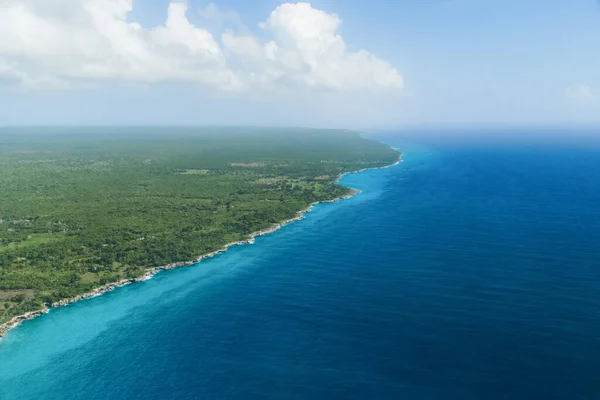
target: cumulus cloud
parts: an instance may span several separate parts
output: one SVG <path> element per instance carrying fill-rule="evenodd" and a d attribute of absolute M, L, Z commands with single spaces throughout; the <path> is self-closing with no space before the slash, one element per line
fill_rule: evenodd
<path fill-rule="evenodd" d="M 399 73 L 387 62 L 364 50 L 349 52 L 343 39 L 337 32 L 341 22 L 338 16 L 314 8 L 308 3 L 291 4 L 287 3 L 276 8 L 260 26 L 265 32 L 274 38 L 265 44 L 261 44 L 251 36 L 237 36 L 231 32 L 226 32 L 222 38 L 225 48 L 246 60 L 254 61 L 255 75 L 263 80 L 282 79 L 304 84 L 309 86 L 341 91 L 395 89 L 403 89 L 403 80 Z"/>
<path fill-rule="evenodd" d="M 235 88 L 239 83 L 234 73 L 227 69 L 225 59 L 219 45 L 208 31 L 193 26 L 186 18 L 186 2 L 172 2 L 168 9 L 168 16 L 164 25 L 145 30 L 140 24 L 125 20 L 132 7 L 132 0 L 3 0 L 0 10 L 0 56 L 21 78 L 22 83 L 31 86 L 70 85 L 80 80 L 117 80 L 141 83 L 152 83 L 168 81 L 182 81 L 208 84 L 224 89 Z"/>
<path fill-rule="evenodd" d="M 588 105 L 594 102 L 595 98 L 590 87 L 584 84 L 577 83 L 567 87 L 566 91 L 566 95 L 569 100 L 577 104 L 582 105 Z"/>
<path fill-rule="evenodd" d="M 249 89 L 255 87 L 272 88 L 291 83 L 307 87 L 339 91 L 368 90 L 398 90 L 403 88 L 403 78 L 389 63 L 364 50 L 350 52 L 338 31 L 341 22 L 338 16 L 315 9 L 308 3 L 284 4 L 276 8 L 260 26 L 266 39 L 230 31 L 224 32 L 218 40 L 206 29 L 192 24 L 187 16 L 187 2 L 180 0 L 169 3 L 166 21 L 159 26 L 148 28 L 127 18 L 133 8 L 133 0 L 2 0 L 0 6 L 0 80 L 18 83 L 29 88 L 61 88 L 105 81 L 145 84 L 168 82 L 194 83 L 228 91 Z M 222 17 L 214 4 L 202 10 L 202 18 Z"/>

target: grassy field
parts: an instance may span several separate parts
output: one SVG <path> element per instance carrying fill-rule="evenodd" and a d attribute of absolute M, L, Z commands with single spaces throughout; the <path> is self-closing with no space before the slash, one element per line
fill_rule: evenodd
<path fill-rule="evenodd" d="M 42 303 L 50 303 L 87 292 L 103 284 L 141 275 L 146 269 L 179 261 L 186 261 L 219 248 L 229 242 L 245 238 L 251 233 L 293 216 L 312 202 L 332 199 L 345 194 L 349 190 L 333 183 L 339 173 L 391 164 L 399 155 L 386 146 L 348 131 L 327 130 L 233 128 L 4 128 L 0 130 L 0 323 L 24 312 L 41 308 Z"/>

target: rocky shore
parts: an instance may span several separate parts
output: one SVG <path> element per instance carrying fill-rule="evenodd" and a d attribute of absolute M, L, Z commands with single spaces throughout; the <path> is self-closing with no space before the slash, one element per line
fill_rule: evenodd
<path fill-rule="evenodd" d="M 165 270 L 169 270 L 190 265 L 195 264 L 205 259 L 211 258 L 226 251 L 233 246 L 248 244 L 253 244 L 256 237 L 266 235 L 274 232 L 280 229 L 287 224 L 304 218 L 306 213 L 311 211 L 313 206 L 320 203 L 332 203 L 343 199 L 347 199 L 352 197 L 361 192 L 350 188 L 350 192 L 343 196 L 333 199 L 320 202 L 314 202 L 304 209 L 297 212 L 295 217 L 279 222 L 268 228 L 252 233 L 248 239 L 238 241 L 230 243 L 218 250 L 202 255 L 191 261 L 173 263 L 163 266 L 151 268 L 141 276 L 133 279 L 124 279 L 117 282 L 107 284 L 97 288 L 90 292 L 67 299 L 62 300 L 45 306 L 43 309 L 26 313 L 15 317 L 0 326 L 0 338 L 4 337 L 8 331 L 18 326 L 24 321 L 33 319 L 41 315 L 48 313 L 50 308 L 62 307 L 75 302 L 86 299 L 96 297 L 120 287 L 133 283 L 147 280 L 159 272 Z M 339 175 L 336 181 L 337 182 L 345 175 L 356 173 L 371 169 L 379 169 L 388 168 L 396 165 L 401 162 L 401 155 L 400 153 L 396 162 L 387 166 L 376 168 L 367 168 L 357 171 L 349 172 Z"/>

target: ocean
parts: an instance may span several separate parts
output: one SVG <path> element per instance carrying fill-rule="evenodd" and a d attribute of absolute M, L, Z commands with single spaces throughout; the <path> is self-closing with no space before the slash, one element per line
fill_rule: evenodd
<path fill-rule="evenodd" d="M 577 142 L 542 140 L 489 142 L 441 140 L 386 134 L 379 139 L 404 151 L 404 162 L 394 167 L 344 176 L 342 183 L 363 191 L 351 199 L 316 206 L 307 217 L 272 234 L 191 267 L 159 273 L 149 281 L 120 288 L 105 295 L 64 307 L 21 325 L 0 342 L 0 399 L 70 400 L 81 399 L 445 399 L 600 399 L 600 148 Z"/>

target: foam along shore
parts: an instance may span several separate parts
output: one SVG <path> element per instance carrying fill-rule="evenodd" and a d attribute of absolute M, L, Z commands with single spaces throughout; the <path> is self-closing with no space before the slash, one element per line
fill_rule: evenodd
<path fill-rule="evenodd" d="M 266 235 L 274 232 L 280 229 L 286 224 L 303 219 L 306 213 L 310 212 L 314 205 L 322 203 L 332 203 L 341 200 L 350 198 L 361 192 L 358 190 L 350 188 L 350 192 L 337 198 L 313 203 L 304 209 L 297 212 L 295 217 L 277 223 L 268 228 L 250 234 L 248 239 L 238 241 L 229 243 L 220 249 L 200 256 L 191 261 L 173 263 L 163 266 L 151 268 L 140 277 L 129 279 L 124 279 L 117 282 L 107 284 L 99 287 L 90 292 L 67 299 L 62 300 L 45 306 L 43 309 L 29 312 L 15 317 L 0 326 L 0 339 L 6 335 L 8 331 L 18 326 L 24 321 L 33 319 L 41 315 L 48 313 L 51 308 L 61 307 L 82 300 L 99 296 L 105 293 L 126 285 L 137 282 L 141 282 L 149 279 L 160 271 L 169 270 L 181 267 L 193 265 L 227 251 L 230 247 L 247 244 L 253 244 L 256 237 Z M 356 171 L 347 172 L 339 175 L 335 182 L 337 183 L 343 176 L 374 169 L 382 169 L 395 166 L 402 162 L 402 153 L 399 152 L 397 161 L 392 164 L 386 166 L 373 168 L 366 168 Z M 398 151 L 395 147 L 391 149 Z"/>

